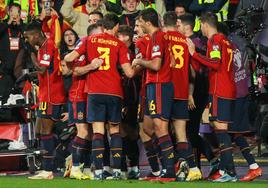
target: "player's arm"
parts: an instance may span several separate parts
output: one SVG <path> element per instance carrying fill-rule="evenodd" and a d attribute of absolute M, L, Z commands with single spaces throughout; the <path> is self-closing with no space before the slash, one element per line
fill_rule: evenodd
<path fill-rule="evenodd" d="M 138 59 L 134 59 L 132 63 L 133 66 L 137 66 L 138 65 L 143 67 L 154 71 L 158 71 L 160 70 L 162 61 L 161 58 L 157 57 L 158 58 L 155 58 L 151 60 Z"/>
<path fill-rule="evenodd" d="M 128 51 L 128 47 L 127 49 L 126 45 L 121 45 L 119 51 L 119 60 L 121 67 L 123 70 L 125 74 L 128 78 L 130 78 L 134 77 L 134 76 L 139 70 L 139 69 L 134 67 L 134 66 L 131 65 L 130 60 L 130 56 Z"/>
<path fill-rule="evenodd" d="M 80 54 L 75 50 L 73 50 L 73 51 L 69 53 L 66 55 L 65 54 L 64 61 L 67 62 L 72 62 L 80 56 Z"/>
<path fill-rule="evenodd" d="M 47 51 L 38 58 L 37 57 L 35 53 L 31 53 L 31 58 L 37 71 L 42 74 L 44 74 L 46 70 L 50 67 L 51 67 L 51 63 L 54 64 L 54 60 L 60 57 L 55 57 L 55 54 L 58 50 L 55 45 L 53 41 L 48 41 L 47 46 L 45 46 L 46 50 Z"/>
<path fill-rule="evenodd" d="M 193 97 L 194 87 L 194 83 L 195 77 L 196 75 L 194 70 L 190 64 L 188 73 L 189 79 L 189 92 L 188 105 L 188 109 L 191 110 L 195 109 L 196 107 L 195 102 Z"/>
<path fill-rule="evenodd" d="M 38 60 L 36 54 L 32 52 L 31 54 L 31 58 L 34 65 L 37 71 L 42 74 L 45 72 L 46 68 L 47 67 L 40 66 L 40 63 L 39 65 Z"/>
<path fill-rule="evenodd" d="M 96 58 L 92 60 L 91 63 L 84 66 L 79 67 L 75 67 L 73 71 L 73 74 L 76 76 L 81 76 L 86 74 L 90 72 L 91 71 L 95 70 L 101 66 L 103 62 L 103 59 Z"/>
<path fill-rule="evenodd" d="M 210 58 L 202 55 L 196 52 L 195 50 L 195 46 L 193 42 L 188 38 L 187 39 L 187 43 L 189 52 L 193 58 L 202 64 L 208 67 L 216 70 L 219 69 L 221 61 L 221 54 L 219 50 L 217 50 L 210 52 Z"/>
<path fill-rule="evenodd" d="M 77 45 L 74 50 L 66 55 L 65 54 L 64 61 L 66 61 L 68 64 L 68 62 L 72 62 L 79 57 L 84 54 L 86 54 L 86 50 L 87 50 L 86 48 L 87 38 L 83 38 Z"/>

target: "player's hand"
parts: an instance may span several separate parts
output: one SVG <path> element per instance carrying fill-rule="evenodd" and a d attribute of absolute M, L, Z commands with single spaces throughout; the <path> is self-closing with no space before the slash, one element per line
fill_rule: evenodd
<path fill-rule="evenodd" d="M 66 113 L 62 113 L 61 116 L 61 121 L 63 122 L 67 121 L 69 117 L 68 112 L 64 112 Z"/>
<path fill-rule="evenodd" d="M 190 54 L 191 54 L 191 56 L 194 54 L 195 50 L 195 45 L 190 38 L 185 39 L 187 40 L 188 49 Z"/>
<path fill-rule="evenodd" d="M 132 62 L 132 67 L 136 67 L 140 65 L 141 65 L 142 60 L 140 59 L 134 59 Z"/>
<path fill-rule="evenodd" d="M 190 110 L 194 110 L 196 108 L 193 96 L 191 95 L 189 95 L 188 100 L 188 109 Z"/>
<path fill-rule="evenodd" d="M 96 69 L 100 67 L 103 63 L 103 59 L 97 58 L 96 58 L 92 60 L 91 63 L 92 64 L 94 69 Z"/>

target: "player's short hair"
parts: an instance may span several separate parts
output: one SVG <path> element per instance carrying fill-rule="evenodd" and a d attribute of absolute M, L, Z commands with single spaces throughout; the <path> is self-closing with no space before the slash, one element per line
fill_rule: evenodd
<path fill-rule="evenodd" d="M 195 17 L 190 13 L 186 13 L 186 14 L 178 16 L 177 19 L 181 20 L 181 22 L 185 25 L 190 25 L 192 29 L 195 27 Z"/>
<path fill-rule="evenodd" d="M 102 21 L 104 29 L 105 29 L 109 30 L 114 28 L 118 23 L 119 25 L 119 19 L 117 15 L 113 13 L 108 13 L 110 14 L 107 14 L 104 16 Z"/>
<path fill-rule="evenodd" d="M 98 28 L 99 26 L 100 28 L 100 25 L 96 23 L 94 24 L 92 24 L 88 26 L 87 31 L 87 35 L 89 36 L 92 32 L 93 30 Z"/>
<path fill-rule="evenodd" d="M 216 15 L 216 14 L 213 13 L 213 12 L 207 11 L 209 12 L 205 12 L 201 15 L 200 19 L 201 23 L 206 23 L 213 27 L 217 28 L 218 24 L 218 19 Z"/>
<path fill-rule="evenodd" d="M 40 23 L 36 21 L 34 21 L 30 23 L 25 27 L 24 31 L 28 32 L 31 31 L 36 32 L 40 34 L 42 33 L 42 27 Z"/>
<path fill-rule="evenodd" d="M 159 17 L 157 12 L 152 8 L 147 8 L 149 9 L 145 9 L 140 12 L 140 16 L 145 22 L 149 22 L 155 27 L 159 27 Z"/>
<path fill-rule="evenodd" d="M 90 12 L 88 15 L 88 16 L 96 14 L 97 16 L 98 14 L 101 19 L 103 18 L 103 14 L 99 11 L 95 11 L 97 10 Z"/>
<path fill-rule="evenodd" d="M 165 13 L 163 17 L 164 25 L 165 26 L 176 26 L 177 19 L 177 15 L 176 15 L 175 11 L 169 11 Z"/>
<path fill-rule="evenodd" d="M 134 35 L 134 32 L 132 28 L 130 26 L 126 25 L 121 25 L 118 30 L 118 34 L 120 34 L 124 35 L 129 36 L 129 37 L 131 41 Z"/>

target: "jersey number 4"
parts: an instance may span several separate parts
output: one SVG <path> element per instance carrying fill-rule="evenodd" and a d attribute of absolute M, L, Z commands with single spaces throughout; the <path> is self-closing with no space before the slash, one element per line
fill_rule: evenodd
<path fill-rule="evenodd" d="M 176 63 L 175 68 L 178 68 L 179 69 L 183 67 L 184 63 L 184 57 L 183 59 L 184 50 L 183 46 L 179 45 L 173 45 L 172 48 L 172 52 L 174 56 Z"/>
<path fill-rule="evenodd" d="M 99 58 L 104 59 L 104 65 L 100 66 L 99 69 L 100 70 L 109 70 L 110 68 L 110 48 L 108 48 L 98 47 L 97 50 L 100 55 Z"/>

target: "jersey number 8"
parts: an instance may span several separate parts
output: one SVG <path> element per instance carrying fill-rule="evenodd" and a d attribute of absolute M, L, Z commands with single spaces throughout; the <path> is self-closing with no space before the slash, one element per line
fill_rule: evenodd
<path fill-rule="evenodd" d="M 183 46 L 179 45 L 173 45 L 172 48 L 172 52 L 174 56 L 176 63 L 175 68 L 178 68 L 179 69 L 183 67 L 184 63 L 184 57 L 183 59 L 184 50 Z"/>

